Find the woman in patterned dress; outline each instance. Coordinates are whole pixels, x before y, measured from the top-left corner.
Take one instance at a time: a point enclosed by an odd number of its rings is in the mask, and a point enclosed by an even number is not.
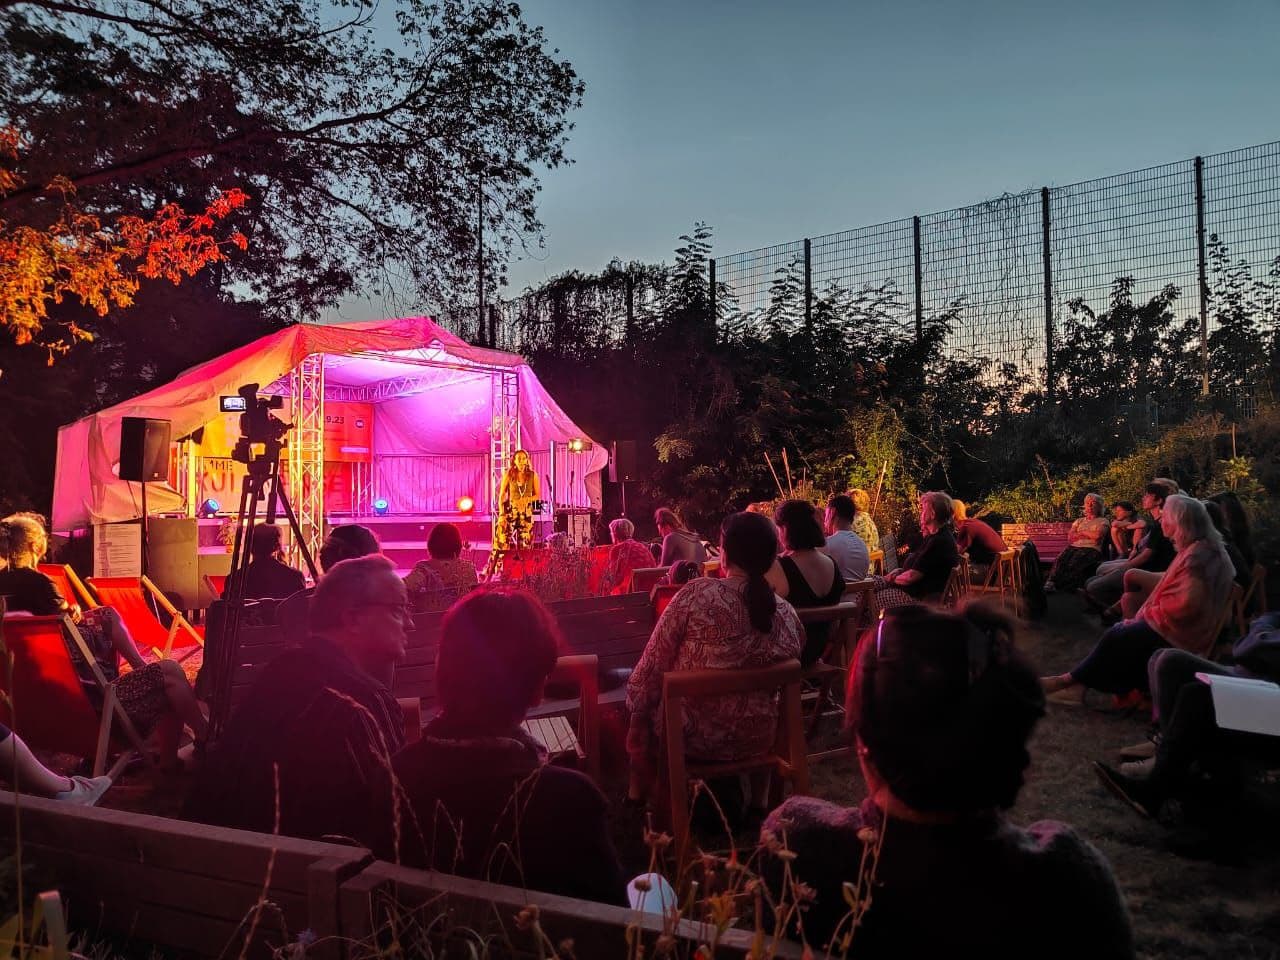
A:
[[[792,605],[776,596],[764,576],[776,560],[777,535],[772,521],[758,514],[731,514],[722,525],[721,544],[725,578],[696,578],[683,587],[664,610],[628,682],[627,703],[630,714],[627,747],[631,762],[630,800],[643,799],[650,784],[663,735],[662,688],[664,674],[671,671],[758,668],[799,657],[805,640],[803,627]],[[761,692],[699,699],[684,706],[684,733],[687,756],[700,762],[729,762],[759,756],[774,743],[779,709],[776,695]]]
[[[501,520],[498,531],[499,541],[498,547],[510,549],[529,546],[532,542],[533,522],[535,503],[541,499],[540,482],[537,473],[531,468],[531,458],[527,451],[522,449],[515,452],[511,465],[505,473],[500,487],[499,500],[501,507]]]

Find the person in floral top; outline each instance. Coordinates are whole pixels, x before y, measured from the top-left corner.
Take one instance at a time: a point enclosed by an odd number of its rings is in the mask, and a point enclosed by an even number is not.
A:
[[[460,530],[452,523],[435,524],[428,537],[427,549],[431,559],[418,562],[404,581],[416,613],[447,609],[454,601],[472,589],[477,583],[476,568],[471,562],[460,557],[463,544]]]
[[[627,704],[630,714],[627,744],[632,772],[629,796],[633,801],[642,798],[649,783],[663,735],[662,690],[664,674],[671,671],[758,668],[799,657],[806,635],[793,606],[776,596],[764,576],[776,560],[777,535],[772,521],[758,514],[736,513],[725,519],[721,533],[721,549],[727,577],[693,579],[678,592],[663,613],[627,685]],[[685,706],[684,731],[687,755],[701,762],[727,762],[751,758],[764,752],[774,743],[778,714],[777,697],[767,692],[700,699]]]
[[[853,489],[849,495],[853,502],[855,509],[855,514],[852,523],[852,530],[865,542],[869,552],[880,550],[880,536],[876,525],[870,514],[870,497],[864,489]]]
[[[610,550],[599,590],[600,595],[621,593],[628,585],[633,569],[653,567],[656,562],[649,548],[634,539],[634,524],[626,518],[617,518],[608,525],[613,545]]]

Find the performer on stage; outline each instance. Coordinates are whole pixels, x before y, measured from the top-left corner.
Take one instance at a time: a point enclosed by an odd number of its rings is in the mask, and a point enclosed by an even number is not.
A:
[[[505,550],[529,546],[532,541],[534,514],[537,502],[541,500],[540,482],[537,473],[532,469],[530,454],[522,449],[516,451],[501,483],[499,496],[501,519],[498,529],[499,543],[494,545]]]

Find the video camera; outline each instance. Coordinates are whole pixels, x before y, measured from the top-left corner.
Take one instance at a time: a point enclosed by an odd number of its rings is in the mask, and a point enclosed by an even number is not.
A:
[[[283,408],[284,398],[280,396],[258,397],[259,383],[250,383],[240,388],[235,396],[220,396],[220,409],[224,412],[240,412],[239,421],[241,436],[232,452],[232,457],[235,461],[248,464],[257,459],[278,460],[280,450],[285,442],[284,438],[293,425],[273,415],[270,411]],[[263,453],[255,458],[253,446],[263,445]]]

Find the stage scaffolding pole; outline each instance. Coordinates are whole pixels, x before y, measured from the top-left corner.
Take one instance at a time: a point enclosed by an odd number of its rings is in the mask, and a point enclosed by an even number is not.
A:
[[[306,357],[291,374],[291,387],[293,428],[290,432],[288,449],[289,497],[297,516],[299,530],[311,556],[317,557],[324,533],[324,359],[322,354],[313,354]],[[296,545],[291,545],[289,556],[297,566],[299,553]]]
[[[489,509],[491,517],[491,543],[496,544],[498,540],[498,529],[501,521],[500,494],[502,480],[514,454],[520,445],[519,400],[518,376],[515,371],[504,368],[496,371],[491,378],[491,404]]]

